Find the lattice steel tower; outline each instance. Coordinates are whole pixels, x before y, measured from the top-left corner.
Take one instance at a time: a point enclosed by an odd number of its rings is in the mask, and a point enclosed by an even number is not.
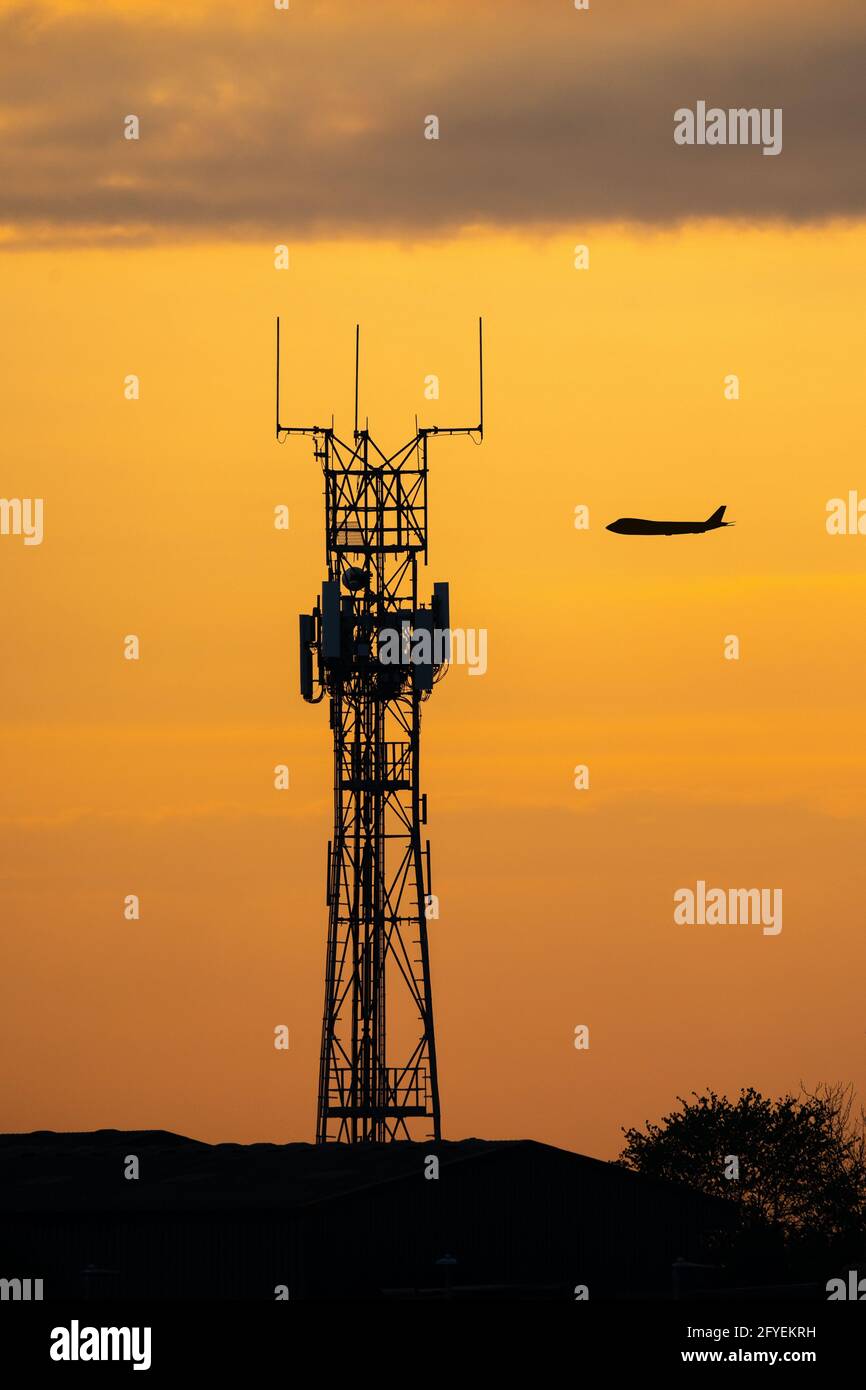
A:
[[[479,319],[479,423],[473,426],[421,428],[395,452],[387,455],[358,423],[358,329],[355,344],[355,422],[352,446],[337,437],[332,426],[283,426],[280,421],[280,339],[277,319],[277,440],[293,434],[311,435],[324,478],[327,577],[312,613],[300,616],[300,678],[302,698],[314,704],[328,695],[334,743],[334,822],[327,858],[326,901],[329,910],[316,1141],[372,1142],[440,1136],[440,1112],[426,914],[431,892],[429,840],[422,850],[421,827],[427,820],[426,796],[420,790],[420,708],[448,666],[451,639],[448,584],[435,583],[430,603],[419,602],[419,561],[427,562],[428,442],[432,435],[483,434],[482,324]]]

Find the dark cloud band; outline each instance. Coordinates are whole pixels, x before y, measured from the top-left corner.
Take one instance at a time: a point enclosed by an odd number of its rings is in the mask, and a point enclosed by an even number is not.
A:
[[[193,236],[436,235],[471,225],[580,227],[597,220],[661,223],[713,216],[798,221],[862,215],[866,207],[862,154],[866,123],[861,93],[866,57],[866,28],[852,21],[798,35],[795,23],[780,30],[732,30],[725,41],[702,41],[699,32],[624,35],[569,22],[514,28],[488,11],[464,31],[458,11],[430,31],[355,20],[355,29],[283,21],[232,31],[205,23],[178,27],[76,18],[34,26],[18,11],[1,24],[0,220],[24,242],[38,237]],[[755,146],[682,146],[674,142],[674,112],[702,101],[723,108],[783,108],[784,151],[767,160]],[[123,140],[123,117],[134,112],[141,120],[141,139]],[[424,139],[424,117],[438,115],[440,139]]]

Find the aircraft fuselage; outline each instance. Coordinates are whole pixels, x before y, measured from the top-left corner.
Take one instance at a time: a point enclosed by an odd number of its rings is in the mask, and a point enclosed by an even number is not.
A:
[[[655,521],[638,518],[621,518],[607,526],[608,530],[621,534],[667,535],[703,533],[711,529],[715,529],[720,523],[694,522]]]

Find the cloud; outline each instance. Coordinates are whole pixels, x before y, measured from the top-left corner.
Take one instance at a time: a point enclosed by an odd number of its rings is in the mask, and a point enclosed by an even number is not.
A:
[[[866,122],[860,91],[866,58],[866,22],[842,3],[821,10],[786,8],[784,25],[735,8],[724,25],[689,12],[674,23],[633,11],[630,25],[559,8],[528,22],[525,8],[483,6],[469,16],[443,5],[423,25],[387,5],[269,14],[258,23],[231,23],[220,5],[171,22],[166,11],[8,11],[0,17],[0,219],[7,245],[97,240],[262,237],[278,241],[326,234],[434,236],[477,225],[580,229],[601,219],[661,225],[701,216],[802,221],[861,216],[866,208],[866,185],[860,173]],[[673,112],[700,99],[716,105],[784,108],[784,150],[771,160],[754,147],[677,147],[673,140]],[[123,117],[140,116],[141,140],[123,140]],[[424,117],[440,119],[440,140],[423,139]]]

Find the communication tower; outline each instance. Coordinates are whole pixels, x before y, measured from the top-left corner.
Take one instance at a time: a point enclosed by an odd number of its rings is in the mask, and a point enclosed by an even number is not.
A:
[[[393,453],[385,453],[358,420],[359,328],[355,337],[355,419],[352,444],[339,439],[332,426],[283,425],[280,420],[280,325],[277,319],[276,439],[309,434],[324,476],[326,577],[312,612],[300,615],[300,682],[302,698],[313,704],[327,697],[333,740],[334,829],[327,850],[326,891],[328,923],[316,1141],[377,1142],[440,1136],[440,1108],[428,946],[427,907],[431,899],[430,845],[420,839],[428,815],[420,778],[420,709],[449,665],[451,640],[448,584],[435,582],[428,603],[419,599],[419,566],[427,563],[428,446],[432,436],[468,434],[483,438],[482,322],[479,318],[479,422],[471,426],[421,428]]]

